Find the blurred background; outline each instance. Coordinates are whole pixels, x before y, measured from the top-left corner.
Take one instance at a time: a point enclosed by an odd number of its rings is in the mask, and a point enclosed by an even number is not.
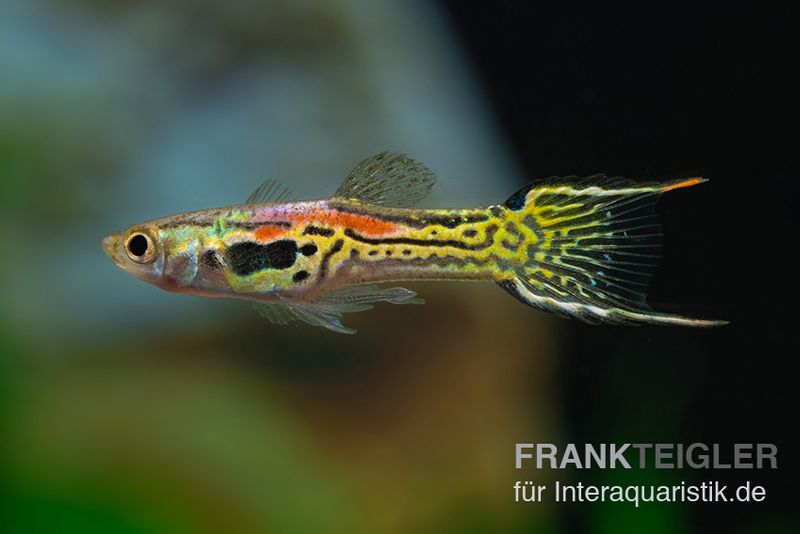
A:
[[[796,380],[785,368],[794,356],[790,306],[796,294],[783,255],[789,246],[782,229],[797,228],[788,208],[797,191],[796,170],[789,167],[796,94],[788,81],[798,74],[789,37],[796,13],[758,8],[709,9],[658,2],[632,10],[580,4],[540,7],[528,2],[289,0],[189,1],[5,0],[0,7],[0,231],[5,248],[0,280],[0,520],[6,532],[573,532],[797,531],[792,486]],[[415,284],[427,303],[415,308],[385,306],[346,318],[360,333],[345,337],[300,325],[280,328],[264,323],[247,304],[167,294],[116,269],[98,247],[102,235],[168,213],[240,203],[266,178],[280,179],[300,198],[328,197],[358,160],[385,149],[411,154],[440,177],[428,206],[469,206],[500,202],[531,179],[552,175],[606,173],[644,180],[706,175],[709,185],[667,196],[658,204],[665,231],[665,258],[654,280],[651,302],[657,309],[732,320],[731,326],[715,330],[590,327],[525,308],[492,284]],[[515,442],[696,442],[776,442],[782,468],[768,472],[517,472],[513,467]],[[767,486],[767,501],[748,505],[595,505],[513,504],[514,480],[661,483],[752,480]]]

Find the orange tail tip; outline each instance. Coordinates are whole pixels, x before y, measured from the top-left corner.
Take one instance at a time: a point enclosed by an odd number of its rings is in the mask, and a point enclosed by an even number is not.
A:
[[[677,189],[682,188],[689,187],[703,183],[708,181],[707,179],[700,177],[694,177],[670,183],[661,188],[661,192],[666,192]]]

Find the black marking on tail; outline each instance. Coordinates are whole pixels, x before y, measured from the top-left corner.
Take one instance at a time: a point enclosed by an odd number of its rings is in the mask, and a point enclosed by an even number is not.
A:
[[[533,183],[526,186],[519,190],[515,193],[506,201],[504,205],[509,209],[515,211],[519,211],[523,209],[525,205],[526,199],[528,192],[537,184]]]

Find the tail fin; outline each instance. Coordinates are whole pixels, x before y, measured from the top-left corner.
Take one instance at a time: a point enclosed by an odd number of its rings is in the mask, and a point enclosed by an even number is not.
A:
[[[630,324],[642,323],[704,327],[723,325],[726,321],[703,320],[655,312],[650,309],[645,300],[649,282],[660,254],[661,230],[653,207],[661,193],[702,183],[705,179],[693,178],[665,183],[639,184],[622,179],[596,175],[581,179],[573,177],[549,179],[529,185],[516,193],[505,203],[507,224],[525,236],[521,256],[525,260],[513,270],[516,276],[498,280],[498,284],[521,301],[534,307],[591,323]]]

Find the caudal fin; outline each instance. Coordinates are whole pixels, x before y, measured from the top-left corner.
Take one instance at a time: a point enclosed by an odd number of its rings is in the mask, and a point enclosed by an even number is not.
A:
[[[660,254],[661,230],[653,207],[661,193],[702,183],[704,178],[692,178],[664,183],[638,184],[627,180],[596,175],[580,179],[574,177],[552,178],[529,185],[511,196],[505,204],[507,221],[520,233],[525,236],[520,264],[513,269],[515,276],[498,279],[498,284],[521,301],[534,307],[592,323],[625,324],[642,323],[707,327],[723,325],[726,321],[698,319],[656,312],[650,309],[645,300],[650,280]]]

